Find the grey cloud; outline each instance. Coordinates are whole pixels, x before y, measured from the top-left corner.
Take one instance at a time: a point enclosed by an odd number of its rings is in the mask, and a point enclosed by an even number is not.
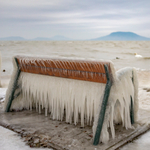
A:
[[[16,28],[21,24],[32,24],[31,28],[35,25],[39,26],[42,28],[46,26],[52,27],[52,31],[56,27],[60,29],[68,28],[74,30],[85,30],[89,29],[89,32],[100,29],[106,30],[105,32],[112,30],[123,29],[128,30],[132,30],[136,23],[136,28],[142,30],[144,27],[149,25],[150,11],[149,7],[150,5],[150,1],[148,0],[117,0],[50,0],[52,1],[46,0],[25,0],[27,1],[19,0],[14,1],[8,0],[4,1],[0,1],[0,17],[1,21],[0,26],[5,24],[9,25],[10,24],[16,24]],[[34,32],[34,27],[33,30]]]

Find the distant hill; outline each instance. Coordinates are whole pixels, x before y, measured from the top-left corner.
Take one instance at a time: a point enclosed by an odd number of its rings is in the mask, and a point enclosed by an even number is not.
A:
[[[67,41],[74,40],[60,35],[58,35],[50,38],[39,37],[31,40],[38,41]]]
[[[132,32],[114,32],[110,34],[109,35],[93,39],[90,39],[95,41],[97,40],[98,42],[99,40],[102,41],[150,41],[150,38],[144,37],[139,35]]]
[[[150,38],[144,37],[139,35],[132,32],[114,32],[106,36],[100,37],[93,39],[89,39],[92,41],[150,41]],[[7,37],[3,38],[0,38],[0,41],[75,41],[75,39],[71,39],[60,35],[55,36],[50,38],[43,37],[39,37],[32,39],[26,39],[22,37],[16,36]],[[81,40],[84,41],[86,40]],[[79,41],[81,41],[80,39]]]
[[[56,35],[58,36],[50,37],[52,38],[39,37],[32,39],[26,39],[21,37],[15,36],[8,37],[2,38],[0,38],[0,41],[67,41],[74,40],[63,36]]]
[[[22,41],[27,40],[23,38],[18,36],[12,36],[10,37],[0,38],[0,41]]]

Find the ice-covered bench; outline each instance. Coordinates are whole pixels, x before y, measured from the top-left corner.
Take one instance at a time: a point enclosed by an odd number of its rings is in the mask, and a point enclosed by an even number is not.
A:
[[[113,139],[115,136],[114,123],[122,122],[123,126],[126,128],[132,128],[132,125],[137,118],[138,102],[137,93],[138,95],[138,84],[137,80],[136,71],[134,68],[125,68],[120,70],[116,72],[113,65],[111,61],[103,61],[68,59],[51,58],[39,57],[19,56],[15,56],[13,59],[14,69],[10,83],[6,94],[5,105],[5,111],[8,112],[12,110],[32,109],[35,108],[41,113],[41,109],[45,109],[45,116],[50,115],[52,119],[63,120],[67,121],[65,122],[77,124],[79,121],[83,127],[85,123],[93,126],[93,144],[96,145],[101,141],[105,143],[109,140],[109,136],[108,129],[110,126]]]

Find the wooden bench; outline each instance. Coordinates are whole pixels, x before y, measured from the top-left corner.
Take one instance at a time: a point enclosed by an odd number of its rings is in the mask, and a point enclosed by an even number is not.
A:
[[[72,123],[73,118],[75,124],[79,122],[79,117],[81,117],[81,126],[84,126],[84,122],[89,122],[94,116],[94,121],[93,128],[96,128],[93,132],[94,138],[93,144],[96,145],[99,143],[101,133],[104,127],[104,121],[107,120],[107,124],[110,119],[106,119],[105,112],[110,113],[109,109],[108,104],[111,106],[110,92],[112,86],[116,87],[116,83],[122,80],[120,73],[117,78],[113,65],[111,61],[103,61],[83,60],[79,60],[52,58],[37,57],[21,56],[16,56],[13,58],[14,66],[14,71],[6,94],[5,107],[5,111],[8,112],[13,109],[30,109],[34,108],[39,109],[39,113],[41,113],[41,105],[45,110],[45,117],[50,113],[53,119],[62,120],[66,114],[66,122]],[[136,91],[135,90],[131,96],[130,94],[130,102],[129,106],[123,106],[125,107],[129,107],[130,111],[130,120],[132,125],[134,122],[134,104],[136,97],[134,96]],[[122,71],[124,75],[126,73],[131,74],[132,72],[132,82],[134,88],[133,78],[134,80],[132,68],[124,70],[131,70],[129,71]],[[98,93],[97,90],[99,90],[100,97],[92,98],[92,93],[94,96],[94,90]],[[93,89],[93,90],[89,88],[93,86],[104,87],[103,89]],[[83,103],[81,99],[81,106],[79,105],[80,101],[79,99],[77,105],[76,99],[81,98],[79,97],[83,97]],[[106,140],[101,139],[102,143]],[[100,105],[95,107],[91,105]],[[63,82],[61,85],[58,83]],[[113,119],[111,120],[113,125]],[[50,91],[48,90],[50,87]],[[94,99],[98,99],[97,101]],[[68,94],[68,96],[65,95]],[[96,102],[99,101],[99,103]]]

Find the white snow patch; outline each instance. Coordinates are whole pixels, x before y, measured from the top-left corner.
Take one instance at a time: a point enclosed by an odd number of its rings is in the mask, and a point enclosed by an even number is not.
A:
[[[20,138],[17,134],[12,131],[0,126],[0,149],[3,150],[11,150],[9,149],[14,150],[52,150],[54,149],[42,148],[30,148],[29,146],[25,145],[25,144]]]
[[[134,150],[132,149],[137,150],[149,150],[150,148],[150,131],[149,131],[143,135],[136,140],[135,140],[131,143],[128,144],[121,148],[119,149],[122,150]]]
[[[5,96],[7,88],[0,88],[0,102],[3,102],[5,100]]]

